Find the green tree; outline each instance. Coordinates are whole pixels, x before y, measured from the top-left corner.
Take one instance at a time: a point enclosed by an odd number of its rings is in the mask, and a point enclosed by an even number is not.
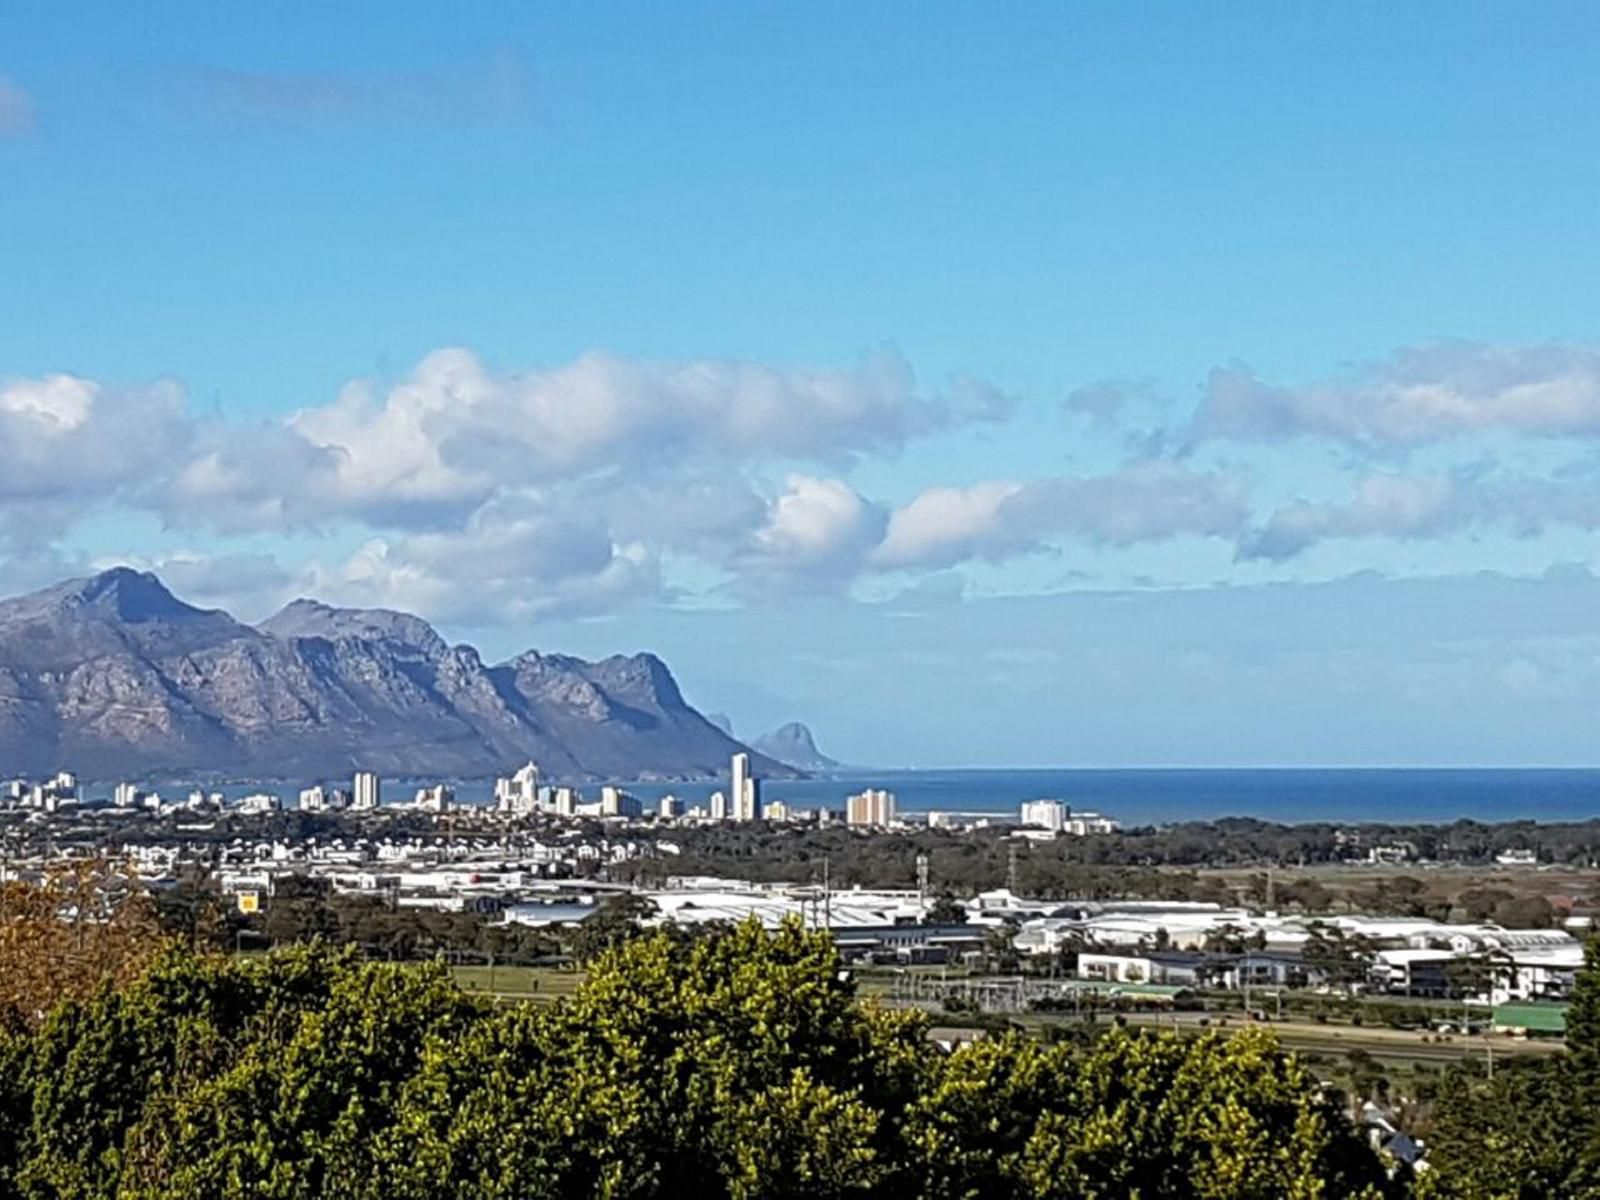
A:
[[[1438,1090],[1428,1143],[1430,1170],[1424,1174],[1417,1190],[1422,1200],[1568,1200],[1596,1194],[1581,1184],[1580,1163],[1583,1138],[1572,1136],[1567,1125],[1583,1111],[1575,1074],[1558,1063],[1538,1061],[1504,1063],[1489,1080],[1476,1064],[1453,1067]]]
[[[933,924],[965,924],[968,918],[967,909],[948,891],[940,894],[928,908],[926,920]]]
[[[650,901],[633,893],[620,893],[604,900],[597,910],[578,923],[570,938],[571,953],[581,961],[586,962],[640,934],[640,921],[654,914],[656,908]]]
[[[1116,1030],[1107,1033],[1086,1052],[1067,1042],[1044,1045],[1016,1038],[964,1048],[952,1055],[907,1119],[906,1138],[912,1150],[916,1195],[937,1198],[1006,1196],[1036,1198],[1139,1197],[1143,1200],[1266,1200],[1270,1197],[1379,1197],[1385,1181],[1377,1160],[1355,1135],[1334,1097],[1322,1095],[1305,1069],[1261,1032],[1186,1040],[1176,1034]]]

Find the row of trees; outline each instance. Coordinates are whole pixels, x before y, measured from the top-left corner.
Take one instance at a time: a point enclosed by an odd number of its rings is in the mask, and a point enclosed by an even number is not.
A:
[[[944,1053],[928,1041],[925,1016],[858,1003],[829,936],[791,924],[769,934],[750,924],[691,936],[664,932],[620,938],[597,956],[576,998],[550,1007],[485,1005],[461,993],[443,967],[374,963],[318,945],[230,959],[169,947],[139,976],[62,1004],[35,1026],[0,1034],[0,1198],[405,1197],[1127,1197],[1211,1200],[1381,1196],[1399,1191],[1328,1092],[1264,1033],[1195,1038],[1120,1029],[1050,1044],[1009,1036]]]
[[[1406,845],[1421,859],[1488,866],[1504,850],[1532,851],[1541,862],[1589,865],[1600,861],[1600,820],[1566,823],[1460,821],[1447,825],[1276,823],[1248,817],[1125,829],[1116,834],[1060,839],[1036,848],[1035,860],[1059,868],[1235,867],[1252,868],[1328,865],[1363,859],[1371,847]],[[867,837],[846,829],[778,830],[756,823],[673,830],[682,863],[700,864],[706,857],[760,862],[771,859],[777,843],[794,863],[829,856],[843,883],[890,883],[884,878],[856,878],[849,873],[871,864],[876,875],[893,868],[901,885],[913,882],[915,853],[929,853],[935,877],[963,885],[998,886],[1009,865],[1005,831],[910,830]]]

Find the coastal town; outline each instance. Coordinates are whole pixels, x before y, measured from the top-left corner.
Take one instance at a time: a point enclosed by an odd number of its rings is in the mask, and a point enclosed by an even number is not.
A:
[[[1276,908],[1271,897],[1203,900],[1173,897],[1045,898],[1011,886],[959,892],[930,873],[926,855],[915,857],[916,888],[833,884],[826,876],[783,881],[672,872],[684,838],[697,830],[756,825],[774,833],[835,828],[865,840],[920,830],[1003,839],[1012,850],[1070,838],[1116,838],[1118,822],[1049,797],[1023,802],[1014,818],[942,812],[903,814],[887,789],[867,789],[844,797],[840,809],[799,810],[764,799],[747,754],[735,754],[724,786],[691,806],[668,794],[649,806],[620,785],[581,788],[547,782],[532,761],[494,781],[489,804],[459,804],[449,783],[426,784],[395,801],[374,772],[356,771],[347,786],[308,785],[287,805],[276,792],[225,793],[196,789],[177,801],[124,781],[101,793],[65,770],[45,780],[11,780],[0,799],[0,880],[40,880],[61,864],[95,859],[124,864],[142,886],[158,892],[199,871],[238,914],[263,913],[290,886],[316,885],[330,894],[383,899],[397,910],[472,913],[481,921],[528,930],[568,930],[600,915],[621,895],[634,898],[641,923],[687,927],[754,919],[770,929],[788,920],[831,930],[846,960],[880,967],[945,969],[940,981],[908,983],[907,996],[1011,1010],[1094,995],[1129,1005],[1179,1005],[1207,993],[1263,993],[1463,1002],[1480,1010],[1474,1020],[1516,1030],[1558,1028],[1592,918],[1583,914],[1525,929],[1486,921]],[[1351,866],[1403,866],[1415,853],[1404,845],[1352,846]],[[1530,851],[1501,854],[1505,867],[1534,865]],[[1019,982],[996,980],[996,949]],[[644,861],[668,866],[641,879],[636,868]]]

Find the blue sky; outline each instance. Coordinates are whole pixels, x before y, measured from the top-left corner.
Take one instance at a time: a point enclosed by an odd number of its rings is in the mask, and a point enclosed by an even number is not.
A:
[[[1600,259],[1600,19],[1592,5],[652,5],[122,6],[18,3],[0,11],[0,516],[8,591],[120,560],[153,567],[188,597],[257,618],[295,594],[416,610],[488,651],[661,649],[693,698],[751,732],[798,716],[844,758],[934,764],[1593,762],[1584,715],[1600,695],[1599,620],[1545,618],[1586,611],[1600,517],[1600,354],[1592,295]]]

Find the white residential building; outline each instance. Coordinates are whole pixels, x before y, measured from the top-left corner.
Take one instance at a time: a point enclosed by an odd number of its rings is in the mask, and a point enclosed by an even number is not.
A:
[[[415,806],[426,811],[441,813],[449,811],[454,805],[454,792],[448,785],[441,783],[429,787],[418,788],[414,796]]]
[[[318,812],[326,810],[328,806],[328,798],[326,789],[320,784],[300,790],[298,797],[298,806],[301,811]]]
[[[886,827],[894,823],[896,814],[896,799],[894,793],[883,789],[868,789],[847,798],[846,817],[847,825],[859,827]]]
[[[1120,828],[1120,822],[1090,811],[1066,817],[1063,821],[1059,832],[1070,836],[1083,837],[1091,835],[1116,833]]]
[[[556,815],[569,818],[573,817],[577,814],[578,794],[574,788],[564,786],[555,788],[553,796],[553,803]]]
[[[540,770],[534,762],[529,761],[509,777],[498,778],[495,784],[494,797],[497,810],[523,815],[535,812],[539,806]]]
[[[1053,833],[1060,833],[1066,820],[1070,814],[1070,807],[1058,799],[1038,799],[1025,802],[1021,805],[1020,819],[1023,826],[1045,829]]]
[[[598,815],[605,817],[618,817],[637,818],[642,816],[642,804],[638,798],[618,787],[607,785],[602,788]]]
[[[375,772],[365,771],[357,771],[353,779],[353,795],[352,808],[361,811],[377,809],[381,803],[381,780]]]

